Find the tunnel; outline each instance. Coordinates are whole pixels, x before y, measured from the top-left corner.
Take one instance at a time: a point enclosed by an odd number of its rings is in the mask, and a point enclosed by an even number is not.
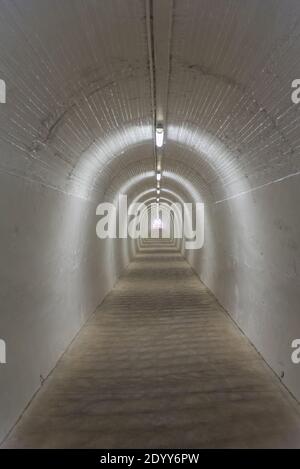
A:
[[[300,183],[300,0],[0,0],[0,286],[0,441],[3,448],[300,448]],[[140,233],[136,225],[136,237],[120,231],[120,217],[128,221],[126,209],[135,206],[144,207],[139,212],[153,236]],[[198,207],[201,212],[201,241],[195,244],[179,228],[183,207],[191,206],[184,219],[196,233]],[[163,210],[172,207],[169,226],[164,235]]]

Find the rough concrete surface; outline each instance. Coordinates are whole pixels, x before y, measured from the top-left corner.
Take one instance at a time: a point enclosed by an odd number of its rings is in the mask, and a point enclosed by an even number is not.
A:
[[[300,416],[298,406],[246,338],[235,325],[213,296],[201,282],[181,255],[170,243],[147,242],[120,280],[79,334],[3,445],[4,448],[135,448],[270,447],[300,447]]]

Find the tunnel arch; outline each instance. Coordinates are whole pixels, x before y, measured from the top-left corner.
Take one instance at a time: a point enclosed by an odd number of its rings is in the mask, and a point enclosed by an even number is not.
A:
[[[2,222],[2,245],[3,311],[0,329],[9,344],[19,344],[2,376],[4,394],[13,400],[13,407],[4,399],[0,406],[3,417],[0,438],[5,435],[41,384],[40,376],[47,376],[78,331],[110,290],[133,257],[133,247],[125,239],[98,241],[95,230],[97,203],[114,199],[124,190],[131,200],[147,200],[155,190],[155,112],[163,107],[165,138],[162,160],[162,200],[201,201],[205,203],[205,247],[201,250],[184,254],[195,271],[253,343],[278,376],[284,376],[283,382],[296,397],[300,397],[300,378],[290,360],[289,346],[299,325],[299,181],[299,108],[290,101],[291,83],[299,73],[299,0],[289,0],[289,8],[282,2],[230,2],[215,0],[172,1],[170,36],[163,43],[168,63],[156,68],[157,92],[154,96],[147,18],[147,0],[82,2],[78,0],[2,0],[0,20],[0,78],[7,84],[7,101],[0,109],[0,179]]]

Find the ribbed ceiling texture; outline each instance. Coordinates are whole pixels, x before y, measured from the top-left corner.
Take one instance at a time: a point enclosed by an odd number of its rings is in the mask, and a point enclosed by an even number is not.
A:
[[[84,197],[93,197],[94,192],[102,193],[109,180],[121,170],[128,168],[128,178],[143,172],[153,164],[153,117],[146,20],[146,3],[141,0],[103,2],[70,0],[45,2],[34,0],[1,1],[0,36],[2,77],[7,81],[10,99],[0,115],[1,146],[7,158],[1,158],[1,170],[41,182],[46,185]],[[168,89],[164,90],[167,95],[166,143],[163,158],[163,169],[173,174],[181,174],[178,164],[184,163],[188,177],[201,178],[211,191],[215,200],[232,196],[297,172],[300,168],[297,153],[299,146],[299,112],[290,99],[290,89],[285,85],[293,80],[295,72],[295,51],[299,50],[299,33],[297,28],[300,10],[299,1],[290,1],[288,9],[285,2],[255,0],[243,2],[229,1],[175,1],[173,5]]]

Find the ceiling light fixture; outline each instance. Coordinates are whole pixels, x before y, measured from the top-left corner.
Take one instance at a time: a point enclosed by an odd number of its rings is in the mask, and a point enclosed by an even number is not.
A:
[[[156,145],[159,149],[160,148],[163,146],[164,136],[164,130],[162,126],[160,125],[156,127]]]

